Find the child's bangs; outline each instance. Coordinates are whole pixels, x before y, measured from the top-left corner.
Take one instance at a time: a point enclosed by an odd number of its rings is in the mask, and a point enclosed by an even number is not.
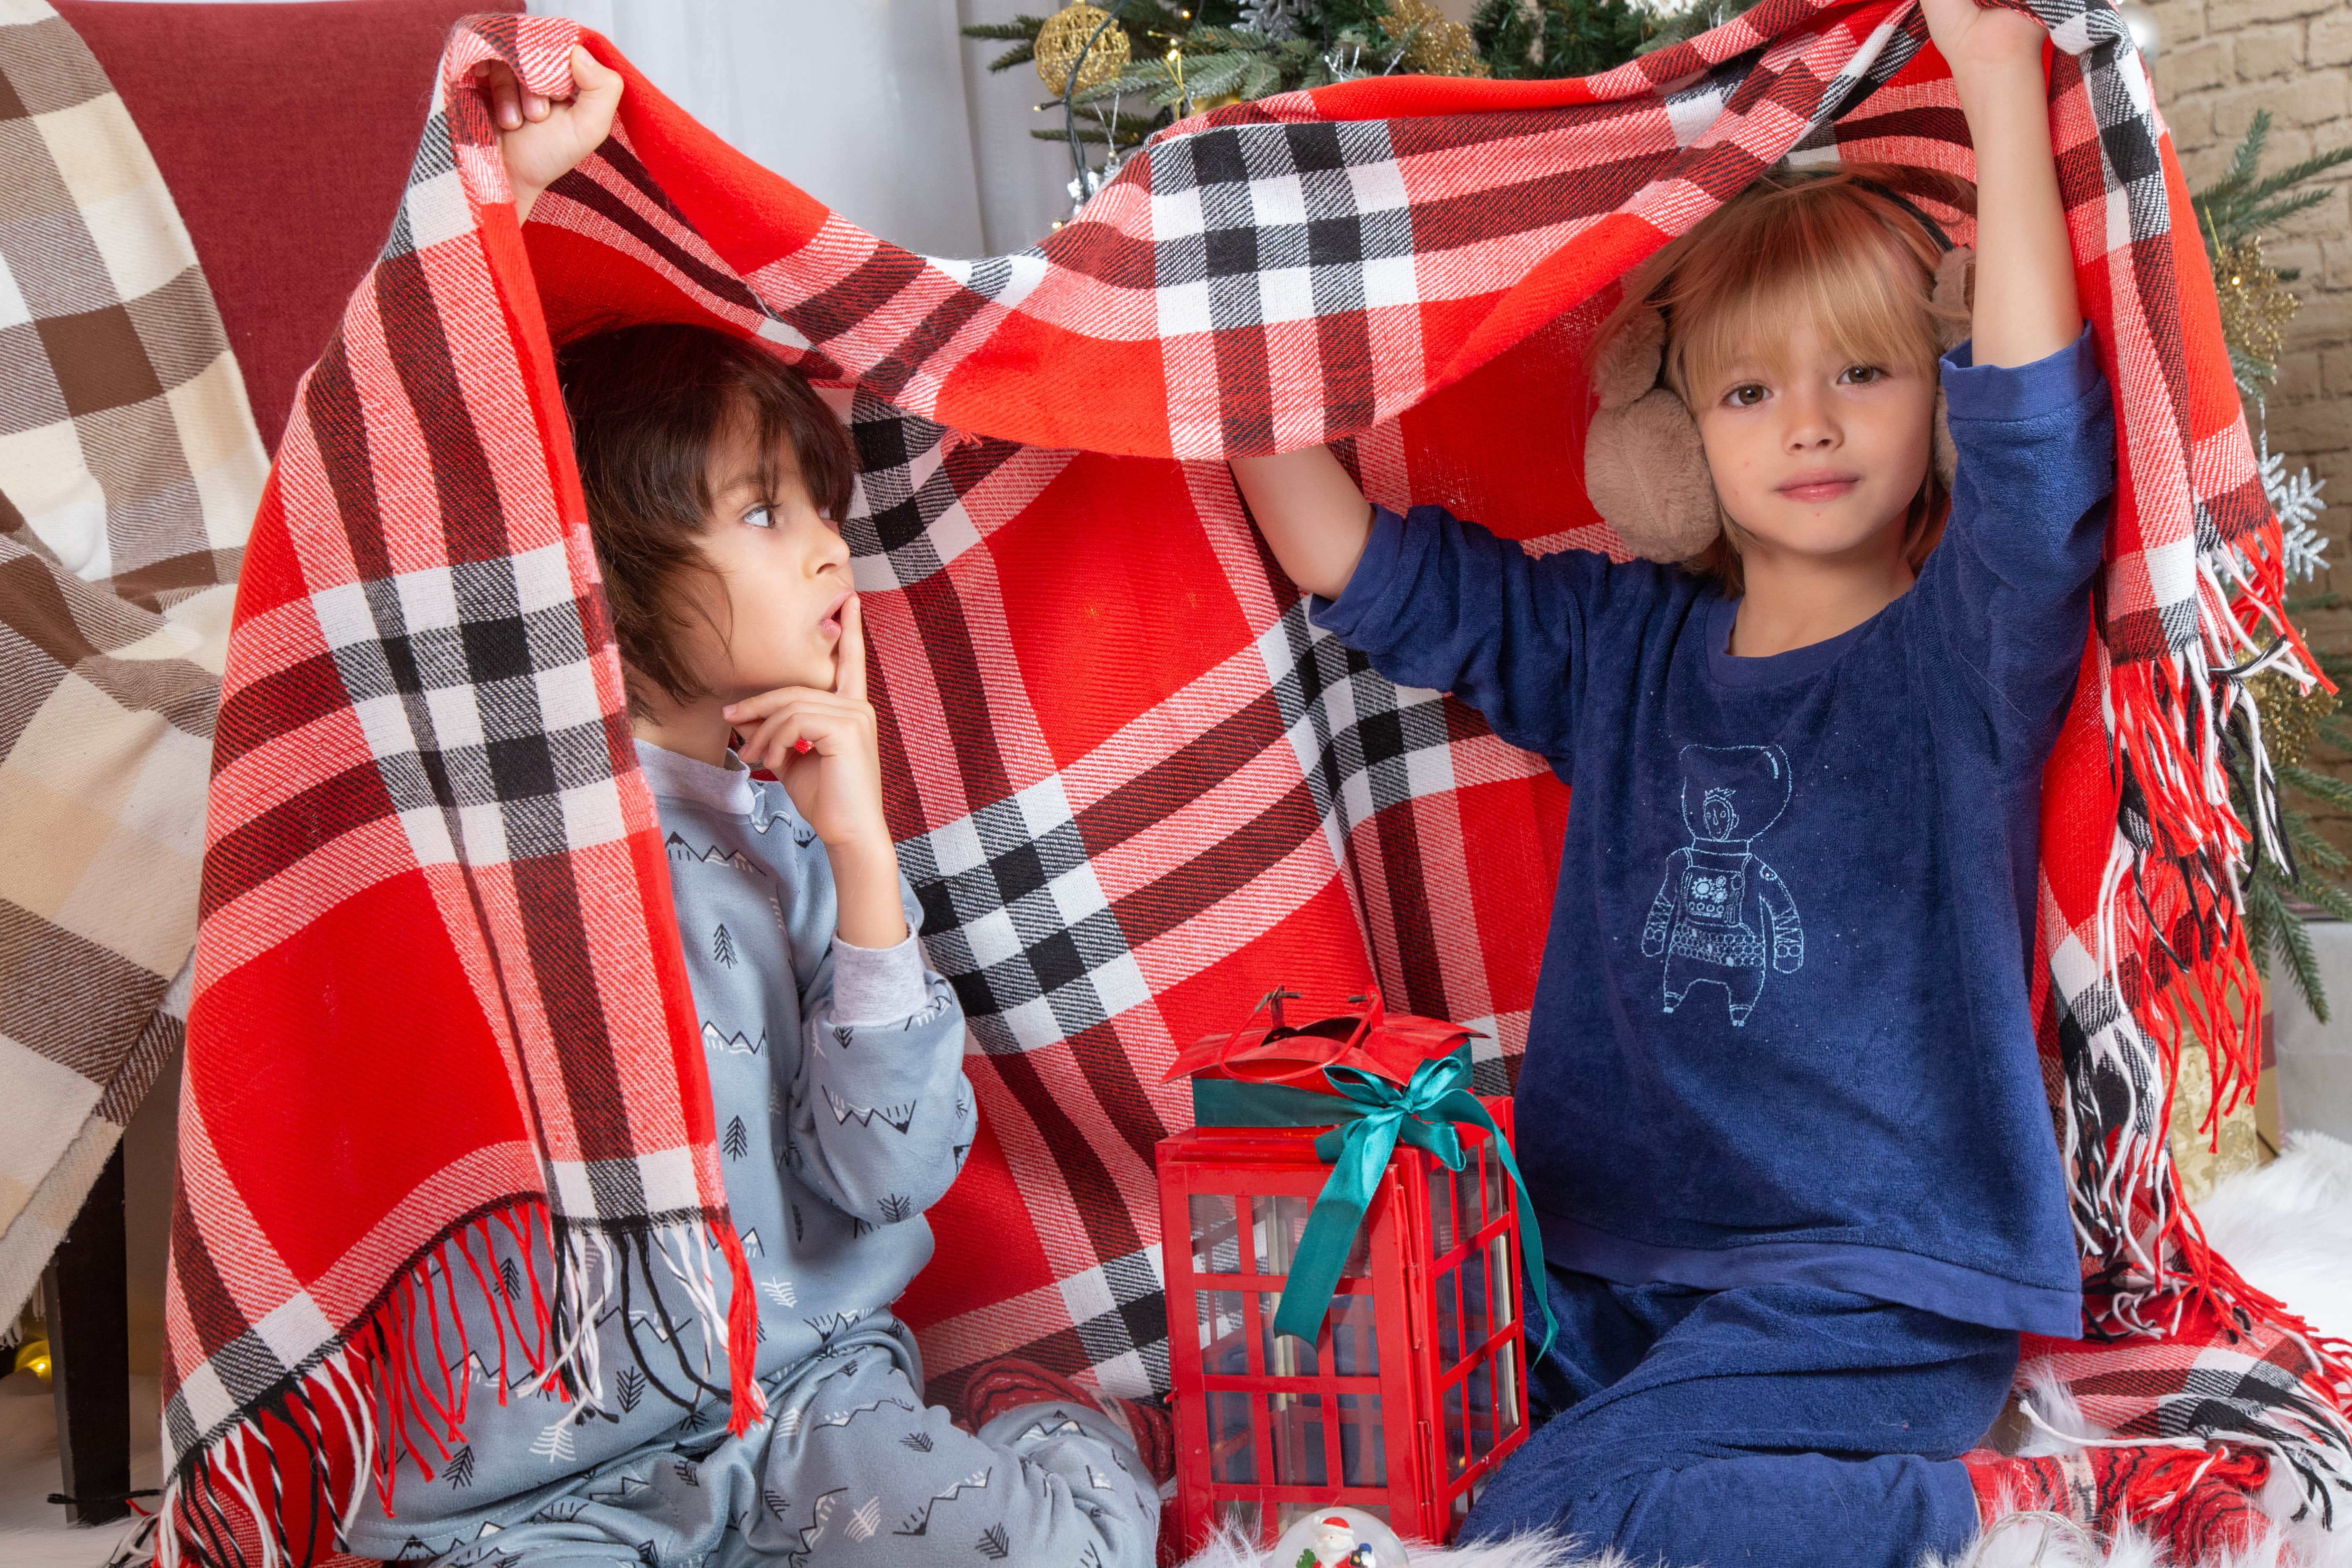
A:
[[[1824,182],[1772,193],[1725,216],[1731,220],[1679,259],[1664,299],[1673,333],[1669,378],[1689,403],[1709,400],[1741,365],[1785,374],[1792,326],[1810,321],[1844,358],[1918,374],[1932,374],[1938,351],[1936,318],[1929,298],[1934,258],[1879,216],[1873,195],[1850,184]]]

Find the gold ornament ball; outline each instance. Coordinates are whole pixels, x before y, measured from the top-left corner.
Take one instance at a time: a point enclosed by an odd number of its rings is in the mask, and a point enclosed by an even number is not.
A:
[[[1096,5],[1079,3],[1069,5],[1045,20],[1034,45],[1035,69],[1046,88],[1057,96],[1085,92],[1107,84],[1122,74],[1130,58],[1130,39],[1117,25],[1104,29],[1098,38],[1094,36],[1109,14]],[[1076,83],[1069,79],[1082,50],[1087,51]]]
[[[2284,349],[2284,325],[2299,308],[2300,300],[2290,291],[2274,268],[2263,260],[2260,237],[2249,236],[2219,254],[2215,266],[2215,282],[2223,333],[2227,343],[2255,359],[2275,365]]]
[[[1420,74],[1469,78],[1486,78],[1491,68],[1479,54],[1468,26],[1450,19],[1425,0],[1391,0],[1391,14],[1378,19],[1381,28],[1393,42],[1412,35],[1401,63],[1407,71]]]
[[[2321,725],[2339,709],[2340,696],[2315,686],[2306,692],[2294,679],[2275,670],[2260,672],[2245,682],[2261,715],[2264,748],[2273,767],[2302,766],[2308,759]]]

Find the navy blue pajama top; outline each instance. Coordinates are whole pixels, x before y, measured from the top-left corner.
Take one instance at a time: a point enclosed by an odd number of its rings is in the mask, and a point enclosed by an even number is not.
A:
[[[2108,394],[2087,331],[2069,349],[2022,368],[1974,367],[1963,344],[1940,369],[1958,467],[1948,531],[1909,592],[1841,637],[1776,657],[1734,658],[1727,649],[1736,606],[1709,582],[1668,567],[1570,552],[1540,558],[1435,508],[1378,514],[1365,554],[1338,602],[1315,602],[1315,619],[1401,685],[1451,690],[1480,710],[1504,740],[1542,755],[1573,791],[1560,874],[1517,1098],[1519,1153],[1553,1263],[1622,1282],[1671,1281],[1706,1289],[1801,1281],[1920,1308],[1958,1321],[2070,1338],[2079,1332],[2079,1265],[2028,1003],[2042,771],[2076,681],[2114,476],[2114,430]]]

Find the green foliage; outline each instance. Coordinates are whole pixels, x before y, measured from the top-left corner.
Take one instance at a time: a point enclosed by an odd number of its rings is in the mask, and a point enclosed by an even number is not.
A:
[[[1643,53],[1685,40],[1726,23],[1751,8],[1756,0],[1696,0],[1654,18],[1650,36],[1642,47]]]
[[[1643,51],[1655,29],[1655,19],[1622,0],[1540,0],[1533,16],[1520,0],[1483,0],[1469,22],[1473,39],[1496,77],[1507,79],[1543,79],[1585,76],[1612,68]]]
[[[2323,1023],[2328,1018],[2324,985],[2314,950],[2301,916],[2289,906],[2281,889],[2281,878],[2266,861],[2242,881],[2249,950],[2268,973],[2283,966],[2292,984]]]
[[[2257,110],[2224,175],[2191,198],[2210,260],[2218,260],[2221,252],[2330,198],[2334,192],[2326,189],[2296,190],[2321,174],[2352,161],[2352,145],[2332,149],[2263,177],[2258,171],[2271,125],[2270,112]],[[2281,269],[2279,277],[2293,281],[2294,272]]]
[[[2309,910],[2352,921],[2352,895],[2345,888],[2347,857],[2322,837],[2300,802],[2352,813],[2352,784],[2310,765],[2278,764],[2278,815],[2294,870],[2262,856],[2242,879],[2250,949],[2267,974],[2281,971],[2323,1023],[2329,1017],[2324,984],[2304,921]],[[2330,198],[2332,190],[2304,188],[2316,176],[2352,161],[2352,146],[2333,149],[2266,175],[2260,170],[2272,121],[2269,111],[2258,110],[2222,176],[2190,198],[2210,261],[2219,272],[2224,257],[2288,218]],[[2284,465],[2273,458],[2265,459],[2264,485],[2284,522],[2295,512],[2306,530],[2317,506],[2284,474]],[[2228,344],[2241,391],[2260,404],[2261,389],[2277,374],[2276,367],[2233,340]],[[2319,721],[2314,732],[2317,746],[2352,751],[2352,727],[2340,712]],[[2316,671],[2341,687],[2352,682],[2352,655],[2312,649]],[[2282,605],[2292,621],[2343,604],[2341,595],[2324,593],[2288,597]],[[2239,746],[2231,792],[2242,820],[2251,821],[2250,758]],[[2293,271],[2273,268],[2271,283],[2293,279]],[[2301,489],[2311,491],[2306,471]]]
[[[1040,16],[1020,14],[1007,23],[967,25],[961,29],[963,37],[982,40],[1014,41],[1015,47],[992,60],[987,68],[992,72],[1000,72],[1014,66],[1034,62],[1034,39],[1045,20]]]

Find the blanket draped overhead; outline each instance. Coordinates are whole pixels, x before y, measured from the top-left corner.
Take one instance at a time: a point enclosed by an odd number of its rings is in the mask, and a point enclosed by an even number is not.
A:
[[[393,1453],[457,1454],[468,1398],[607,1396],[591,1346],[620,1266],[740,1275],[656,816],[637,768],[551,363],[551,343],[627,321],[696,321],[762,340],[824,386],[853,427],[863,473],[845,528],[866,602],[893,825],[925,912],[925,943],[970,1012],[984,1140],[934,1221],[940,1258],[901,1307],[921,1333],[935,1398],[987,1356],[1016,1350],[1124,1395],[1165,1389],[1171,1337],[1159,1289],[1152,1145],[1190,1114],[1160,1077],[1178,1044],[1238,1017],[1274,982],[1334,1000],[1375,977],[1397,1005],[1481,1028],[1480,1088],[1501,1091],[1523,1043],[1567,799],[1557,782],[1450,699],[1391,686],[1320,633],[1250,532],[1223,458],[1333,441],[1381,502],[1441,502],[1545,547],[1619,548],[1582,497],[1583,346],[1624,271],[1779,161],[1864,160],[1968,176],[1971,159],[1948,77],[1909,0],[1768,0],[1730,25],[1595,79],[1539,84],[1388,78],[1221,109],[1163,133],[1069,225],[1027,253],[975,262],[924,259],[868,236],[709,136],[594,37],[554,18],[477,17],[453,34],[412,178],[382,258],[303,387],[251,541],[222,700],[190,1037],[169,1310],[167,1558],[331,1553],[336,1519],[388,1483]],[[2347,1362],[2206,1249],[2167,1163],[2168,1092],[2180,1050],[2210,1051],[2222,1104],[2250,1090],[2250,968],[2233,871],[2265,826],[2231,809],[2223,735],[2253,739],[2242,671],[2259,658],[2306,670],[2279,610],[2280,560],[2178,167],[2126,33],[2105,5],[2041,0],[2055,37],[2049,100],[2083,301],[2118,403],[2119,486],[2095,632],[2047,783],[2035,983],[2040,1034],[2084,1257],[2088,1342],[2028,1346],[2126,1435],[2228,1434],[2270,1446],[2326,1510],[2349,1476]],[[575,36],[627,75],[619,130],[519,226],[470,69],[493,56],[559,95]],[[482,1243],[495,1228],[546,1238],[545,1278],[489,1279]],[[498,1345],[457,1344],[452,1300],[476,1290],[504,1300]],[[1964,244],[1972,226],[1922,178],[1915,197]],[[737,1356],[737,1425],[761,1416]]]

